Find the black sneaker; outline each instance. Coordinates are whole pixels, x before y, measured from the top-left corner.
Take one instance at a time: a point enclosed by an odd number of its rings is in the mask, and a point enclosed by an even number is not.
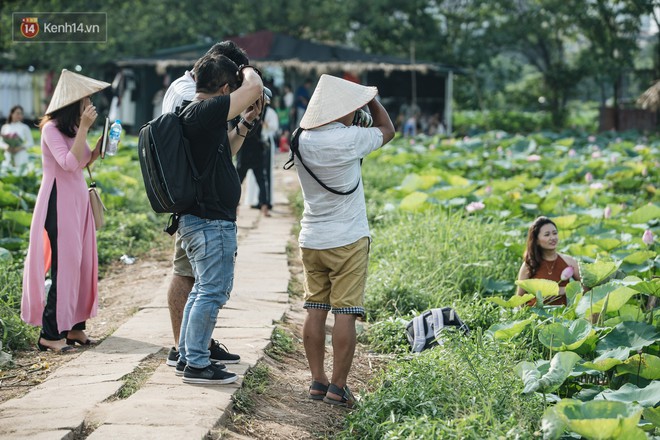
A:
[[[176,367],[178,362],[179,354],[178,350],[175,349],[175,347],[171,347],[170,352],[169,350],[168,357],[166,362],[166,366],[167,365],[171,367]]]
[[[184,375],[184,373],[185,367],[188,365],[184,362],[180,361],[176,363],[175,375],[180,377]]]
[[[211,341],[210,354],[210,358],[211,362],[220,362],[226,364],[236,364],[240,362],[240,356],[236,354],[229,353],[226,346],[224,344],[220,344],[218,340],[212,339]]]
[[[178,376],[183,376],[185,368],[187,365],[187,363],[180,361],[178,361],[176,366],[175,375]],[[224,364],[220,364],[216,363],[212,365],[214,365],[218,368],[222,370],[224,370],[227,368]]]
[[[234,373],[223,370],[213,364],[211,364],[203,369],[199,369],[186,366],[183,373],[183,383],[196,384],[219,385],[232,383],[238,380],[238,376]]]

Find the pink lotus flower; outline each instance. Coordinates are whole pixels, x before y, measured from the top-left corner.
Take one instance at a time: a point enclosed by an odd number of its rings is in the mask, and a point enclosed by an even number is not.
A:
[[[588,172],[585,175],[585,181],[588,183],[592,182],[593,178],[593,177],[592,173]]]
[[[488,185],[489,186],[486,186],[484,190],[487,195],[490,195],[492,192],[492,186]]]
[[[603,154],[599,151],[594,151],[591,155],[591,157],[595,159],[596,158],[600,158],[602,155]]]
[[[646,147],[645,145],[641,144],[637,144],[633,149],[635,150],[633,151],[639,152],[645,149]]]
[[[568,152],[568,156],[571,157],[575,157],[576,155],[576,151],[574,149],[570,149]]]
[[[588,142],[592,143],[596,141],[596,137],[592,135],[591,135],[589,136],[588,137]]]
[[[528,162],[536,162],[541,160],[541,156],[539,155],[533,154],[528,156],[527,159]]]
[[[562,271],[560,276],[562,281],[567,280],[573,277],[574,273],[574,270],[572,266],[568,266]]]
[[[429,150],[431,150],[431,151],[436,149],[436,144],[434,143],[429,145]]]
[[[410,145],[414,145],[415,144],[415,140],[414,139],[410,139],[409,143]]]
[[[606,206],[603,212],[603,215],[604,219],[608,219],[611,217],[612,211],[610,207],[608,206]]]
[[[472,203],[468,204],[465,208],[468,213],[473,213],[473,212],[481,210],[485,208],[485,204],[482,202],[470,202]]]
[[[595,182],[590,185],[591,190],[592,189],[597,190],[603,189],[604,187],[603,183],[599,182]]]
[[[610,163],[612,164],[616,164],[616,163],[618,159],[619,158],[615,155],[611,155],[610,158]]]
[[[645,244],[649,246],[653,244],[655,239],[653,234],[651,230],[649,229],[648,229],[643,233],[642,240]]]

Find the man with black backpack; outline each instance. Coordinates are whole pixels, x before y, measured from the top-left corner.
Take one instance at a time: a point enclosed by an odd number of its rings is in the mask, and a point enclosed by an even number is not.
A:
[[[291,148],[304,198],[304,209],[299,237],[305,278],[305,304],[308,313],[303,326],[303,340],[312,379],[308,397],[330,404],[351,407],[354,403],[354,398],[346,384],[353,358],[356,342],[355,320],[358,315],[364,315],[363,298],[367,272],[370,237],[361,173],[361,159],[390,141],[395,133],[393,124],[383,106],[375,99],[378,90],[374,87],[367,87],[329,75],[322,75],[292,141]],[[329,310],[335,317],[332,331],[333,361],[332,375],[329,380],[324,370],[325,344],[325,323]],[[370,115],[360,108],[367,105]]]
[[[173,263],[173,275],[167,293],[169,310],[174,338],[174,345],[168,353],[167,366],[176,367],[179,357],[178,346],[184,307],[194,284],[195,279],[191,265],[185,252],[182,248],[180,234],[176,233]],[[186,70],[183,75],[174,81],[167,90],[163,100],[162,113],[175,112],[182,107],[184,101],[193,101],[196,91],[196,83],[192,72]],[[207,51],[206,55],[225,55],[238,66],[250,64],[246,52],[232,41],[226,40],[215,44]],[[240,362],[240,355],[229,352],[220,342],[212,338],[209,346],[211,361],[220,364],[234,364]],[[228,133],[229,142],[232,146],[242,144],[244,139],[233,130]],[[181,370],[176,373],[181,375]]]
[[[194,384],[227,384],[238,380],[236,375],[211,362],[208,346],[220,308],[227,302],[232,288],[237,245],[236,228],[236,210],[241,194],[241,185],[231,157],[240,149],[242,142],[232,143],[228,136],[227,122],[241,115],[241,121],[234,128],[235,135],[244,138],[261,111],[263,103],[263,83],[257,71],[251,66],[240,67],[223,55],[205,55],[195,65],[196,94],[194,99],[181,113],[182,133],[189,142],[192,161],[201,174],[208,176],[202,184],[203,191],[197,202],[180,213],[179,229],[182,245],[192,266],[195,282],[185,305],[179,340],[179,359],[176,371],[183,371],[183,382]],[[213,167],[208,174],[207,167]]]

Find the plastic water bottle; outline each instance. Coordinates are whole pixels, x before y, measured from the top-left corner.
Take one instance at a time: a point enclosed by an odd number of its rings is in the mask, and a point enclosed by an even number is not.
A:
[[[115,155],[118,148],[118,144],[122,130],[122,128],[120,120],[116,120],[112,125],[109,132],[109,137],[108,144],[106,148],[106,155],[111,156]]]

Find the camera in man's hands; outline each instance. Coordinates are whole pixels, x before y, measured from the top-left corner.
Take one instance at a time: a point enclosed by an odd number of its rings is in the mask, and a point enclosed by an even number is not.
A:
[[[358,109],[355,113],[352,123],[352,125],[367,128],[372,127],[373,123],[372,115],[363,109]]]
[[[266,105],[270,103],[272,99],[272,92],[269,88],[264,86],[263,89],[263,102],[260,115],[258,120],[263,120],[265,113],[266,109]]]

